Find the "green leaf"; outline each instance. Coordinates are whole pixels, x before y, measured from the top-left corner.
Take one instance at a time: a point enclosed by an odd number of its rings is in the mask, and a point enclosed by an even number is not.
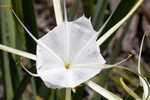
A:
[[[94,4],[93,0],[81,0],[83,5],[83,8],[85,16],[90,17],[94,16],[93,15],[94,9]]]
[[[124,72],[126,73],[115,70],[113,70],[113,73],[117,73],[116,74],[121,76],[122,78],[126,79],[129,83],[135,87],[138,87],[138,85],[134,79],[132,78],[134,78],[130,73],[126,72]]]
[[[21,81],[20,80],[18,69],[14,60],[11,54],[9,54],[10,68],[11,72],[11,76],[13,88],[13,89],[15,93],[17,89],[19,84],[17,84]]]
[[[69,15],[68,18],[69,21],[72,21],[77,12],[78,7],[79,9],[80,4],[80,0],[75,0],[75,2],[72,6],[70,11],[68,15]]]
[[[102,26],[103,20],[105,14],[106,8],[108,4],[108,0],[98,0],[94,11],[96,12],[94,12],[93,21],[93,25],[95,30],[97,30],[101,27],[99,26]]]
[[[77,88],[75,93],[72,94],[72,99],[75,100],[83,100],[83,97],[84,99],[87,94],[86,90],[85,92],[85,87],[79,87],[81,88]]]
[[[138,0],[121,0],[116,9],[112,14],[111,17],[106,25],[103,30],[99,37],[103,35],[105,33],[111,28],[119,22],[119,21],[125,17],[135,4],[137,1]],[[109,44],[111,39],[112,39],[112,36],[108,38],[101,46],[101,50],[103,51],[107,48]]]
[[[20,99],[23,94],[25,89],[26,89],[27,85],[30,81],[31,80],[31,76],[30,75],[29,76],[27,72],[26,74],[22,80],[19,84],[19,85],[15,93],[13,100],[20,100]],[[31,68],[30,69],[31,72],[35,71],[35,67],[33,67]]]
[[[43,98],[45,99],[49,98],[54,98],[55,93],[54,90],[47,88],[43,82],[41,81],[39,80],[41,79],[36,79],[36,82],[38,82],[37,86],[38,88],[38,95]],[[50,100],[54,100],[52,99],[50,99]],[[48,100],[49,100],[49,99],[48,99]]]
[[[135,89],[134,92],[140,96],[142,96],[143,90],[144,89],[140,86],[137,86],[139,87]],[[128,96],[124,99],[127,100],[135,100],[132,96]]]
[[[111,92],[105,89],[99,85],[91,81],[89,81],[85,83],[89,86],[89,87],[95,91],[109,100],[124,100]]]
[[[14,27],[15,27],[12,15],[9,9],[5,8],[1,8],[0,11],[0,24],[1,22],[0,26],[1,40],[0,38],[1,42],[1,43],[12,46],[13,47],[15,47],[16,40],[15,36],[16,38],[15,32],[16,32]],[[2,52],[1,60],[3,77],[4,87],[4,96],[5,100],[11,100],[13,97],[13,93],[14,95],[13,90],[12,81],[10,71],[10,62],[8,57],[8,53]],[[1,6],[2,5],[7,4],[11,4],[11,1],[10,0],[6,0],[4,1],[0,1]]]
[[[22,27],[15,17],[14,17],[16,29],[16,34],[17,32],[16,38],[19,38],[17,39],[16,40],[16,46],[17,48],[24,47],[23,45],[25,45],[25,40],[24,33],[22,29]],[[14,10],[20,19],[23,21],[23,12],[22,9],[23,11],[22,6],[22,0],[12,0],[12,5]]]
[[[123,78],[120,78],[120,83],[121,81],[122,86],[128,94],[130,94],[133,98],[134,96],[135,100],[142,100],[142,98],[141,98],[131,89],[124,83]]]
[[[29,30],[35,37],[38,37],[38,31],[37,27],[35,14],[34,7],[34,1],[32,0],[22,0],[23,8],[24,23],[25,25]],[[27,50],[28,51],[32,53],[35,53],[36,51],[36,44],[34,40],[26,33],[25,36],[26,40],[26,44]]]
[[[27,75],[25,75],[23,79],[19,85],[15,93],[13,100],[20,100],[21,96],[22,96],[25,89],[28,83],[30,82],[31,76]]]

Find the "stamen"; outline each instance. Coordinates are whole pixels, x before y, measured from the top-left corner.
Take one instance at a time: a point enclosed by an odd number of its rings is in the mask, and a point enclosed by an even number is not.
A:
[[[22,68],[30,75],[35,77],[39,77],[39,75],[37,74],[32,73],[27,69],[26,68],[22,62],[21,61]]]
[[[133,56],[130,52],[128,55],[128,58],[131,58]]]
[[[66,69],[70,69],[70,68],[72,64],[71,63],[67,61],[66,63],[65,61],[65,67]]]
[[[115,66],[117,66],[125,62],[133,56],[131,53],[129,53],[127,58],[122,60],[121,61],[117,63],[112,65],[107,65],[103,67],[105,68],[111,68]]]

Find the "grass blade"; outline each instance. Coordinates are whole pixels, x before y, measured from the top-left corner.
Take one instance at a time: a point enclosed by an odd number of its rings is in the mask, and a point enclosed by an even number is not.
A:
[[[23,10],[24,22],[25,25],[35,37],[38,37],[38,31],[36,21],[34,7],[34,1],[32,0],[23,0],[22,2],[23,6]],[[27,51],[32,52],[30,53],[35,53],[36,51],[36,44],[31,37],[27,34],[25,34],[26,43]]]
[[[142,100],[137,94],[124,83],[123,78],[120,78],[120,83],[121,81],[122,86],[126,91],[127,93],[131,95],[131,96],[135,98],[135,100]]]
[[[80,0],[75,0],[75,3],[73,4],[69,13],[68,20],[71,21],[72,21],[74,17],[76,14],[78,7],[79,9],[80,4]]]
[[[95,83],[91,81],[90,81],[86,83],[87,85],[98,93],[100,94],[109,100],[123,100],[123,99],[117,96],[111,92],[103,88]]]
[[[137,2],[136,1],[138,0],[127,0],[129,1],[125,0],[121,0],[116,9],[113,13],[111,17],[106,25],[103,30],[101,34],[99,34],[104,36],[102,37],[97,41],[99,42],[99,44],[103,43],[103,46],[102,44],[101,47],[102,51],[106,49],[107,48],[110,41],[112,37],[109,37],[104,43],[100,40],[100,39],[104,40],[103,37],[107,38],[105,36],[109,34],[105,32],[109,31],[108,30],[112,32],[114,29],[111,27],[115,27],[113,26],[120,23],[117,22],[121,21],[122,23],[122,20],[128,13]],[[104,34],[105,33],[107,34]]]
[[[38,32],[36,22],[35,14],[34,12],[34,8],[33,4],[34,4],[33,0],[22,0],[23,13],[23,17],[24,21],[23,21],[26,27],[30,30],[32,34],[36,37],[38,36]],[[17,92],[15,92],[15,96],[14,96],[13,100],[19,100],[23,94],[24,91],[28,83],[30,82],[31,76],[26,75],[26,77],[25,75],[22,81],[21,81],[17,90]],[[25,34],[25,39],[27,52],[28,51],[32,53],[35,53],[36,49],[36,43],[32,40],[28,34]],[[36,98],[35,96],[34,98]]]
[[[93,19],[93,25],[95,30],[98,30],[102,24],[102,23],[106,9],[108,2],[108,0],[98,0],[96,5]]]
[[[8,10],[10,9],[5,8],[1,8],[0,11],[1,15],[0,13],[0,19],[1,25],[0,23],[1,27],[0,25],[1,40],[3,41],[0,41],[4,44],[9,45],[13,47],[17,46],[16,45],[15,43],[16,43],[15,39],[16,40],[15,30],[14,26],[15,27],[14,23],[13,18],[10,11]],[[3,78],[4,82],[4,90],[5,100],[11,100],[13,97],[13,88],[11,76],[10,71],[10,61],[8,55],[8,53],[4,52],[2,54],[2,61],[1,59],[2,63]],[[9,0],[5,0],[5,1],[2,2],[1,0],[0,3],[2,5],[7,4],[11,4],[11,1]],[[6,19],[7,17],[7,21]]]
[[[94,4],[93,0],[81,0],[83,5],[83,8],[85,16],[90,17],[94,16],[93,15],[94,9]]]

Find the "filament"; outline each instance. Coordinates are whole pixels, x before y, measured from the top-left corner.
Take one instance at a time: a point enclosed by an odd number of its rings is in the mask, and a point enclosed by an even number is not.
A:
[[[31,72],[26,68],[22,62],[21,61],[22,68],[30,75],[35,77],[39,77],[39,75],[37,74],[35,74]]]

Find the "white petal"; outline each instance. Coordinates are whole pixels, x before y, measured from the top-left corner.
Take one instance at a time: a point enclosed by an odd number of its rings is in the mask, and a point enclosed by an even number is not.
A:
[[[65,61],[66,60],[66,56],[69,50],[70,60],[71,60],[87,43],[94,35],[98,34],[98,33],[94,31],[91,23],[90,20],[83,16],[78,19],[72,22],[69,22],[63,23],[58,26],[51,31],[46,34],[46,35],[39,39],[39,42],[41,42],[45,44],[46,46],[52,50],[60,57]],[[68,44],[69,44],[69,46],[65,46]],[[69,34],[69,37],[66,36]],[[70,43],[65,43],[68,42]],[[66,27],[67,25],[67,29]]]
[[[63,58],[65,54],[65,46],[64,48],[65,44],[64,46],[65,41],[64,43],[65,39],[65,30],[64,23],[61,24],[53,29],[54,30],[50,31],[44,36],[37,41],[44,43],[42,44],[44,44],[49,48],[54,51],[56,55],[57,54],[60,58],[64,60],[64,58]],[[45,51],[44,52],[46,51],[45,48],[41,48]],[[40,49],[40,46],[39,47]],[[38,51],[37,52],[38,54]]]
[[[93,36],[98,34],[95,30],[94,32],[92,25],[88,19],[83,16],[84,17],[82,17],[75,21],[71,22],[71,25],[69,25],[70,33],[71,31],[70,40],[71,40],[70,43],[70,54],[71,58],[70,56],[71,60],[72,60],[74,56],[76,56],[78,52],[82,49]]]
[[[73,60],[73,64],[91,64],[95,63],[100,64],[104,64],[106,62],[100,53],[99,47],[96,42],[96,36],[93,36],[88,42],[84,47],[83,45],[83,48],[77,53],[79,54],[76,54],[74,59]]]
[[[89,66],[83,66],[83,68],[78,68],[74,67],[69,69],[62,68],[50,69],[48,71],[48,69],[39,73],[38,73],[41,77],[47,87],[52,88],[72,88],[77,86],[93,77],[101,71],[100,66],[98,70],[98,67],[91,68],[93,67]]]
[[[101,69],[99,65],[99,68],[94,66],[82,66],[82,68],[77,68],[75,67],[70,70],[72,70],[72,74],[74,82],[76,86],[80,84],[85,82],[86,81],[90,79],[99,73],[102,69]],[[92,68],[93,67],[95,68]]]
[[[46,70],[40,73],[39,74],[46,85],[47,87],[52,88],[61,88],[70,87],[74,87],[75,86],[74,81],[72,77],[72,72],[70,70],[63,68],[55,68],[57,69],[52,69]],[[51,86],[54,85],[55,85],[55,87]]]
[[[37,45],[37,61],[36,59],[37,70],[38,74],[40,70],[41,72],[47,70],[48,69],[52,69],[57,67],[55,66],[60,67],[64,67],[64,64],[49,52],[46,50],[44,50],[46,49],[41,46]]]

